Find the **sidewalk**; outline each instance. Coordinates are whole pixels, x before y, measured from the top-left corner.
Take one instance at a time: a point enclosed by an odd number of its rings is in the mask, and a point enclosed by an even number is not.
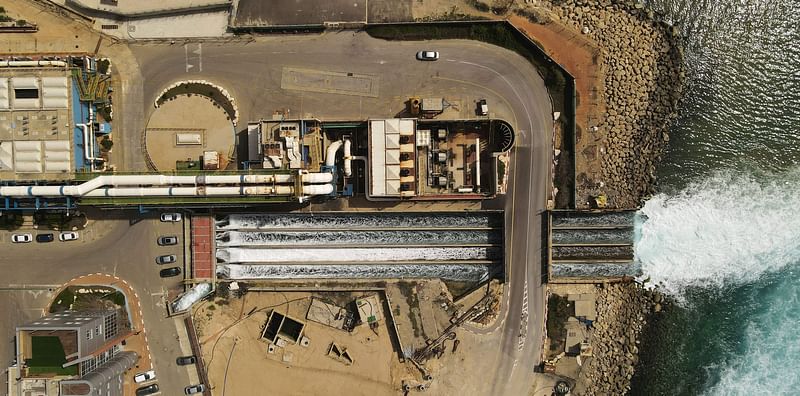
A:
[[[127,281],[112,275],[97,273],[74,278],[63,285],[55,294],[56,296],[65,288],[69,286],[82,285],[103,285],[110,286],[121,291],[125,294],[127,308],[131,321],[132,333],[124,339],[126,344],[124,349],[136,352],[140,357],[136,367],[138,371],[145,371],[152,368],[152,359],[142,315],[140,298],[138,294]]]

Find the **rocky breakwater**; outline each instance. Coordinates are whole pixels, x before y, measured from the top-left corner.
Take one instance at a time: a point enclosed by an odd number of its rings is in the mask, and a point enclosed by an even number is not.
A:
[[[638,2],[627,0],[552,0],[543,4],[549,11],[550,18],[576,30],[597,43],[602,55],[599,64],[601,87],[596,87],[602,97],[589,125],[577,125],[576,148],[576,188],[578,206],[583,206],[593,198],[605,193],[609,207],[626,208],[636,207],[643,198],[652,193],[656,167],[669,140],[668,129],[675,117],[683,90],[685,79],[682,48],[679,43],[678,29],[663,21],[661,17]],[[596,170],[595,161],[599,161],[600,171]]]
[[[593,358],[582,368],[574,390],[575,395],[616,395],[628,393],[635,366],[638,361],[639,343],[638,339],[649,314],[661,311],[664,298],[660,293],[646,290],[638,283],[631,282],[603,285],[599,286],[596,302],[597,318],[590,341],[593,351]]]

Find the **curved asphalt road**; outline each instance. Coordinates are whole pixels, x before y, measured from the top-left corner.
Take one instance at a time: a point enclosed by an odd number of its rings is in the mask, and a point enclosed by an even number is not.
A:
[[[507,287],[497,325],[502,330],[496,356],[480,358],[493,364],[480,373],[464,373],[463,389],[477,395],[523,395],[529,392],[533,379],[532,372],[539,359],[542,341],[544,294],[541,277],[542,237],[541,233],[542,217],[549,188],[553,125],[551,104],[541,77],[525,59],[505,49],[468,40],[440,40],[432,42],[391,42],[374,39],[365,34],[348,31],[317,36],[284,36],[260,38],[252,42],[135,45],[131,48],[140,65],[143,88],[126,91],[125,104],[144,103],[144,115],[152,114],[155,97],[170,83],[185,79],[206,79],[227,88],[236,99],[241,112],[241,120],[237,130],[243,130],[247,121],[268,118],[277,109],[290,109],[292,117],[314,116],[318,118],[340,120],[391,117],[401,111],[408,96],[436,96],[470,98],[488,98],[496,118],[506,119],[516,128],[517,136],[511,168],[512,172],[505,204],[506,227]],[[377,75],[379,79],[379,97],[369,97],[283,90],[280,86],[283,67]],[[439,62],[417,62],[413,55],[420,49],[434,49],[441,53]],[[473,106],[464,100],[462,107]],[[497,327],[483,331],[491,334]],[[492,380],[486,377],[493,369]]]

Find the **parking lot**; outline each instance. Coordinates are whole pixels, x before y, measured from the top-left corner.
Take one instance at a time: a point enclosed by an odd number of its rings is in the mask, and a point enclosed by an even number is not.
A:
[[[154,364],[162,394],[176,395],[183,393],[183,388],[197,379],[192,365],[178,370],[175,364],[176,357],[192,353],[185,339],[182,321],[175,319],[166,319],[167,311],[164,305],[169,295],[182,291],[182,276],[159,278],[159,269],[175,266],[183,268],[183,222],[161,222],[156,213],[140,216],[137,212],[92,212],[86,229],[77,231],[80,239],[66,242],[58,240],[58,232],[54,232],[54,242],[11,243],[11,234],[28,233],[34,235],[51,232],[24,227],[13,232],[0,231],[0,246],[4,254],[0,264],[0,272],[13,275],[0,278],[0,294],[7,303],[0,305],[0,335],[3,341],[0,345],[0,358],[4,369],[12,362],[14,351],[14,331],[16,326],[42,316],[56,289],[64,283],[78,276],[96,273],[108,274],[126,280],[140,296],[142,313]],[[180,241],[177,245],[159,246],[156,240],[163,235],[176,235]],[[156,265],[156,256],[175,254],[176,262],[166,265]],[[6,395],[5,375],[0,384],[0,395]],[[102,216],[102,221],[90,220]],[[139,366],[136,370],[147,369]]]

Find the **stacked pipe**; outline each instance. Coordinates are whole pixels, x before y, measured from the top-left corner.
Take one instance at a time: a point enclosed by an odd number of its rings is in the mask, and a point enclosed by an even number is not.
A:
[[[280,195],[323,195],[333,193],[333,175],[329,173],[297,173],[299,174],[255,175],[209,175],[187,176],[152,175],[120,175],[100,176],[79,185],[33,186],[0,186],[0,197],[96,197],[185,196],[239,196]],[[298,176],[300,182],[299,192],[294,184]]]

